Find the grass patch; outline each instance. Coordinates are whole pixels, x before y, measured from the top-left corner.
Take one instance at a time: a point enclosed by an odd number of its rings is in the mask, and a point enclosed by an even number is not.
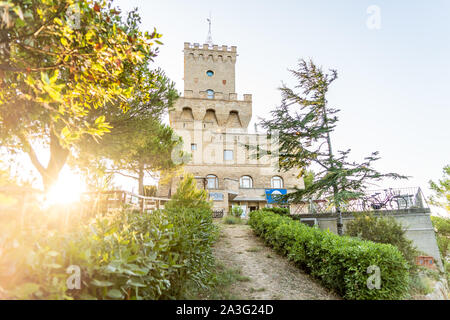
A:
[[[242,224],[242,219],[232,216],[227,216],[223,218],[222,221],[225,224],[235,225],[238,224]]]
[[[189,300],[242,300],[244,298],[233,293],[232,288],[233,284],[240,282],[247,282],[252,280],[249,277],[243,276],[241,270],[229,268],[220,263],[216,263],[215,273],[211,275],[211,280],[207,288],[199,289],[195,286],[186,291],[188,292],[185,298]]]
[[[433,290],[432,286],[431,285],[431,281],[428,277],[420,276],[419,273],[415,273],[410,275],[409,284],[409,294],[412,296],[422,295],[426,295],[432,292]]]

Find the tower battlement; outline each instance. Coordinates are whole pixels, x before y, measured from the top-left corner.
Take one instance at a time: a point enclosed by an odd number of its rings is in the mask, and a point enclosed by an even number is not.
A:
[[[201,47],[199,43],[193,43],[185,42],[184,45],[184,49],[187,50],[192,49],[210,51],[230,52],[234,52],[234,54],[237,50],[237,46],[230,46],[224,45],[220,46],[216,45],[210,46],[207,44],[202,44]]]
[[[209,92],[212,97],[215,92],[222,93],[227,97],[232,93],[235,93],[235,68],[237,53],[236,46],[225,46],[212,45],[184,42],[184,90],[191,90],[196,94],[203,92]]]
[[[230,47],[225,45],[221,46],[216,45],[210,46],[206,44],[201,45],[197,43],[192,44],[186,42],[184,46],[184,51],[185,59],[196,62],[216,62],[220,63],[224,62],[229,63],[236,63],[237,50],[235,45]]]

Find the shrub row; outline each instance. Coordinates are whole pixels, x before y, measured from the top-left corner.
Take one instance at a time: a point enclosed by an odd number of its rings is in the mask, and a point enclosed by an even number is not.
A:
[[[399,299],[404,297],[408,289],[408,265],[400,252],[394,246],[387,244],[380,244],[349,237],[336,235],[330,232],[307,226],[286,216],[282,216],[266,210],[260,210],[250,213],[249,224],[257,235],[262,237],[268,244],[302,268],[321,281],[324,286],[337,292],[346,299]],[[374,265],[380,269],[381,285],[379,289],[370,289],[367,284],[369,279],[374,273],[368,274],[368,267]]]
[[[290,213],[290,212],[289,208],[277,207],[274,207],[270,208],[263,208],[260,210],[267,211],[281,215],[289,215]]]
[[[176,207],[147,214],[125,210],[112,214],[99,216],[89,223],[81,225],[70,232],[63,232],[57,229],[41,228],[37,225],[27,229],[21,228],[9,233],[3,233],[0,243],[2,247],[0,262],[1,275],[0,298],[15,299],[174,299],[183,297],[185,288],[193,283],[203,287],[207,283],[213,262],[211,247],[215,237],[215,228],[212,222],[211,211],[207,208],[184,208]],[[76,280],[70,276],[76,276],[77,268],[80,272],[81,280],[79,289],[68,286],[67,280],[76,287]]]

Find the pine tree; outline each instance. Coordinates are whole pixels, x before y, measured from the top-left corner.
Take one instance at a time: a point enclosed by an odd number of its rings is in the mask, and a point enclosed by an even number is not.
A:
[[[328,106],[327,95],[330,85],[337,79],[338,75],[336,70],[325,73],[311,61],[306,61],[302,59],[299,63],[297,70],[289,70],[298,82],[294,88],[290,88],[284,83],[280,89],[282,94],[282,104],[271,112],[272,119],[264,120],[259,124],[271,134],[278,134],[278,143],[279,165],[281,170],[298,169],[300,178],[312,167],[316,168],[313,182],[300,189],[283,197],[284,199],[294,203],[314,199],[327,198],[339,215],[338,232],[342,235],[342,221],[341,210],[346,201],[363,196],[368,181],[378,181],[387,177],[398,179],[407,177],[394,173],[380,173],[372,168],[372,163],[379,159],[378,152],[374,152],[361,163],[352,162],[348,160],[350,149],[333,153],[331,135],[338,121],[337,114],[339,110]],[[275,154],[269,150],[267,154]]]

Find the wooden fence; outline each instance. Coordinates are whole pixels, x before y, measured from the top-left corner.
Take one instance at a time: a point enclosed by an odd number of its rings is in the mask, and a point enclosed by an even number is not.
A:
[[[144,212],[151,212],[158,209],[163,209],[165,204],[169,200],[168,198],[148,197],[137,195],[127,191],[119,190],[114,191],[92,192],[83,193],[81,199],[85,206],[89,207],[97,211],[109,211],[126,207]]]

